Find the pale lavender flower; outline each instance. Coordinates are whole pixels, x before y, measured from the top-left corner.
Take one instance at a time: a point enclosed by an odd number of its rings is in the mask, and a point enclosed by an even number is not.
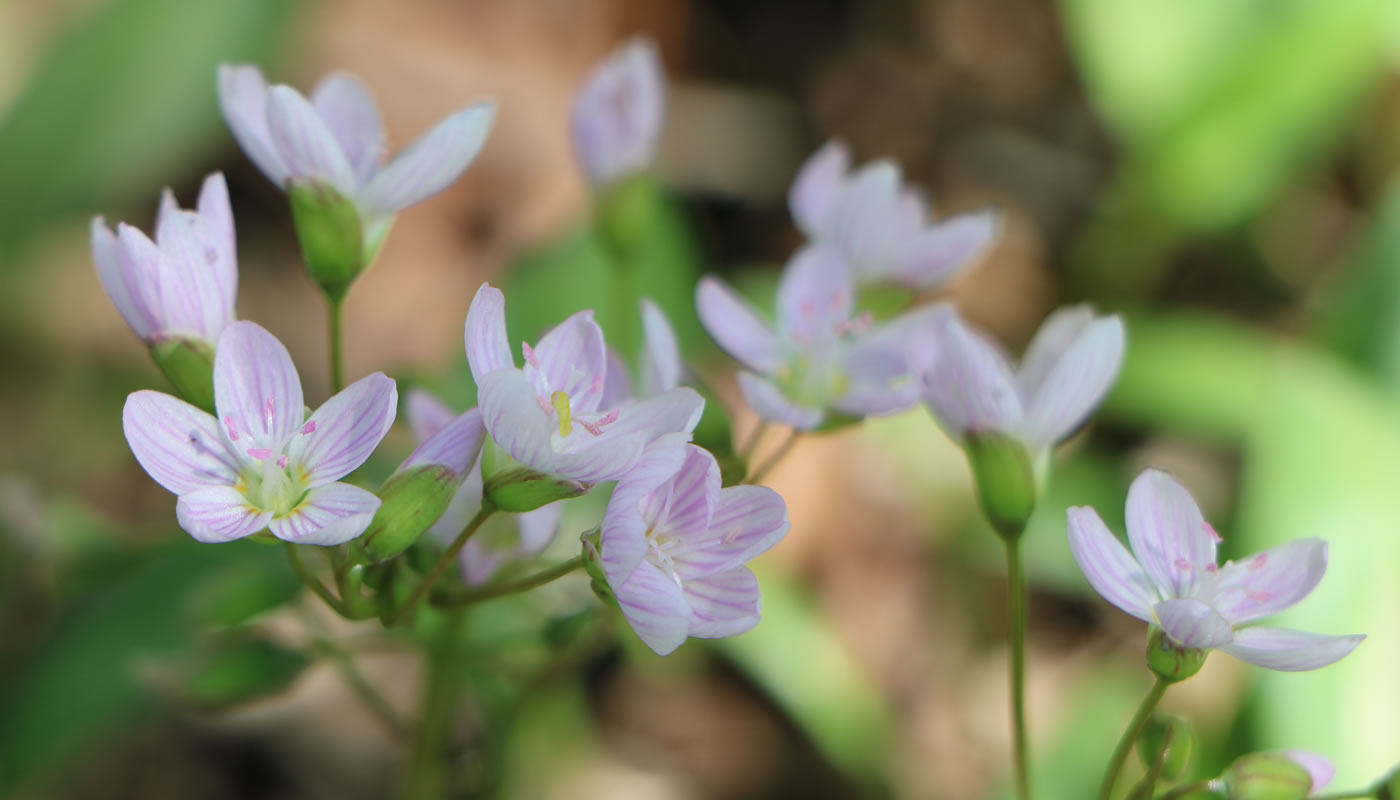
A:
[[[177,398],[150,390],[131,393],[123,410],[123,429],[135,457],[152,478],[178,496],[177,518],[181,527],[201,542],[222,542],[245,537],[269,527],[273,535],[289,542],[330,545],[352,540],[366,529],[381,501],[369,491],[337,481],[364,462],[387,432],[395,416],[397,394],[394,381],[377,372],[344,389],[306,419],[300,380],[288,352],[276,338],[253,322],[233,322],[217,340],[213,378],[217,418]]]
[[[479,585],[489,580],[501,566],[535,556],[543,552],[555,540],[563,504],[556,502],[532,511],[517,514],[498,512],[464,546],[459,559],[462,580],[469,585]],[[470,469],[465,472],[464,480],[441,517],[429,530],[430,534],[447,543],[457,536],[482,507],[483,485],[478,446],[473,452]],[[414,437],[421,442],[432,442],[449,426],[469,415],[479,421],[480,415],[477,409],[458,415],[436,397],[421,389],[414,389],[407,395],[405,409]]]
[[[721,489],[720,469],[710,452],[669,437],[652,445],[634,468],[619,482],[609,502],[601,528],[600,545],[603,572],[630,626],[647,646],[662,656],[674,651],[687,637],[718,638],[741,634],[759,622],[760,596],[756,578],[744,563],[775,545],[790,528],[783,498],[763,486],[738,486]]]
[[[571,117],[571,126],[574,146],[584,170],[594,184],[605,185],[648,167],[652,161],[664,119],[665,107],[665,75],[655,43],[637,36],[617,47],[590,75],[575,97]]]
[[[381,118],[372,96],[358,79],[340,72],[324,78],[308,99],[286,85],[269,86],[259,68],[249,65],[220,65],[218,78],[219,102],[231,132],[251,161],[285,192],[295,185],[319,185],[333,188],[359,209],[367,251],[374,252],[396,213],[442,191],[460,176],[480,151],[495,115],[495,103],[480,102],[449,116],[386,163],[382,163],[386,145]]]
[[[903,186],[899,165],[888,159],[873,161],[852,172],[849,152],[843,143],[834,139],[812,156],[801,169],[789,192],[790,210],[800,229],[813,241],[836,247],[850,263],[857,283],[893,283],[924,290],[942,284],[986,250],[997,230],[997,218],[990,212],[969,213],[930,223],[925,200],[916,190]]]
[[[817,428],[835,412],[851,417],[897,412],[916,403],[920,393],[916,373],[929,357],[927,337],[917,335],[950,310],[941,304],[917,309],[878,326],[867,315],[854,314],[855,286],[842,258],[830,248],[809,247],[799,251],[785,267],[778,286],[775,328],[770,325],[719,278],[705,277],[697,288],[697,310],[708,332],[723,349],[749,369],[738,376],[745,400],[762,419],[806,430]]]
[[[656,396],[680,386],[684,369],[674,330],[664,312],[651,299],[643,298],[640,303],[643,339],[640,357],[640,373],[635,392],[627,361],[611,347],[607,354],[607,371],[600,407],[611,407],[631,398],[643,399]]]
[[[1028,346],[1019,369],[1014,369],[1000,345],[962,321],[955,312],[942,316],[933,330],[938,354],[924,375],[923,398],[936,418],[954,439],[963,440],[968,434],[999,432],[1019,440],[1034,460],[1072,433],[1100,402],[1116,378],[1124,349],[1124,329],[1119,316],[1097,317],[1087,305],[1060,308],[1046,320]]]
[[[168,189],[163,193],[156,221],[154,241],[132,226],[119,222],[115,235],[99,215],[91,223],[91,249],[99,277],[113,303],[136,335],[149,344],[175,338],[199,339],[212,346],[224,328],[232,321],[238,280],[233,219],[223,174],[213,173],[204,180],[195,212],[181,209]]]
[[[1326,570],[1327,544],[1316,537],[1296,540],[1217,567],[1217,535],[1187,491],[1166,473],[1148,469],[1134,481],[1127,498],[1126,519],[1131,555],[1090,507],[1068,509],[1068,536],[1074,558],[1095,590],[1113,605],[1159,628],[1174,645],[1194,650],[1220,649],[1254,665],[1281,671],[1304,671],[1328,665],[1347,655],[1365,636],[1329,636],[1279,628],[1243,626],[1297,604],[1315,588]]]
[[[478,387],[478,400],[487,432],[498,446],[518,462],[535,471],[588,484],[620,478],[637,461],[646,445],[663,434],[692,431],[699,420],[705,401],[688,387],[674,388],[652,397],[608,407],[601,405],[608,376],[608,357],[603,335],[590,310],[578,312],[545,334],[534,348],[522,342],[525,367],[516,367],[507,340],[502,292],[484,283],[469,308],[465,328],[465,346],[470,367]]]

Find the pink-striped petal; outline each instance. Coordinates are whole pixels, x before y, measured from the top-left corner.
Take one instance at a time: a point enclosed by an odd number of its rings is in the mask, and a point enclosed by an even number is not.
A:
[[[458,179],[480,152],[495,116],[495,103],[483,101],[451,115],[407,147],[377,173],[357,198],[357,203],[365,217],[389,216],[438,194]]]
[[[208,251],[205,256],[212,266],[216,280],[231,312],[236,298],[238,277],[236,250],[236,240],[232,210],[225,179],[222,173],[216,172],[206,177],[197,200],[197,211],[200,223],[202,239]]]
[[[290,172],[273,144],[267,121],[267,101],[268,87],[260,69],[250,65],[220,65],[218,75],[218,93],[221,110],[235,140],[254,165],[279,187],[284,187]]]
[[[407,421],[415,440],[421,444],[426,441],[460,415],[427,390],[415,387],[407,393],[404,403]]]
[[[1219,647],[1225,652],[1254,665],[1280,671],[1306,671],[1320,668],[1334,663],[1347,655],[1364,639],[1365,635],[1331,636],[1288,629],[1265,627],[1248,627],[1236,631],[1233,642]]]
[[[1219,647],[1230,642],[1233,636],[1229,622],[1208,605],[1194,598],[1187,597],[1170,599],[1156,604],[1153,609],[1157,622],[1165,634],[1178,645],[1189,648],[1208,649]]]
[[[717,504],[706,531],[698,537],[704,542],[695,550],[677,559],[677,569],[688,587],[695,578],[706,578],[735,570],[746,562],[776,545],[790,528],[785,502],[776,492],[762,486],[734,486],[720,490]]]
[[[251,449],[264,449],[279,453],[301,426],[304,412],[303,395],[298,375],[287,350],[273,335],[254,323],[240,320],[227,326],[218,341],[214,360],[213,379],[218,416],[234,449],[245,454]]]
[[[995,238],[998,224],[996,214],[989,212],[977,212],[954,217],[932,224],[910,237],[899,259],[900,263],[896,276],[899,283],[921,290],[932,289],[944,283],[977,259]]]
[[[435,464],[445,466],[456,476],[464,477],[470,468],[479,458],[485,435],[479,409],[474,408],[456,417],[420,444],[400,466],[397,471],[404,471],[422,466]]]
[[[129,395],[123,410],[123,427],[126,438],[137,460],[150,476],[170,492],[182,494],[205,488],[233,485],[239,475],[239,458],[230,451],[216,420],[205,412],[180,399],[155,391],[139,391]]]
[[[642,396],[652,396],[680,385],[682,368],[679,347],[673,328],[663,311],[649,299],[643,298],[641,302],[641,315],[643,327],[643,348],[640,373],[641,391]]]
[[[1086,304],[1061,306],[1053,311],[1042,323],[1024,351],[1016,377],[1022,397],[1033,398],[1069,349],[1095,319],[1093,308]]]
[[[683,643],[691,627],[691,610],[679,585],[650,562],[642,561],[620,584],[609,581],[626,620],[641,640],[658,655],[668,655]]]
[[[480,385],[484,376],[496,370],[514,366],[505,323],[505,302],[503,293],[488,283],[483,283],[474,297],[466,318],[464,339],[467,357],[474,381]]]
[[[710,519],[719,502],[721,483],[720,470],[713,456],[703,448],[687,444],[684,449],[685,457],[680,467],[663,486],[649,495],[642,505],[642,514],[649,528],[664,532],[668,537],[693,538],[704,538],[710,529]]]
[[[160,251],[158,281],[164,325],[167,333],[193,335],[212,342],[234,317],[234,297],[226,292],[226,282],[219,278],[220,254],[204,236],[202,221],[196,213],[177,209],[163,215],[157,231],[157,244]],[[124,231],[134,230],[124,226]]]
[[[176,505],[177,520],[181,528],[198,541],[209,543],[227,542],[254,534],[268,526],[272,514],[256,508],[249,504],[245,496],[230,486],[216,486],[200,489],[180,495]]]
[[[705,402],[703,397],[689,387],[678,387],[654,396],[624,404],[618,407],[616,419],[603,429],[603,437],[638,434],[648,444],[665,435],[676,433],[684,434],[687,440],[702,416]]]
[[[92,255],[100,281],[113,304],[135,334],[143,340],[150,341],[159,332],[160,326],[154,312],[153,294],[157,291],[154,279],[156,264],[134,263],[123,254],[117,238],[107,226],[104,219],[100,216],[93,219],[90,227]],[[147,253],[152,260],[159,257],[153,246]]]
[[[1216,544],[1212,529],[1206,523],[1197,505],[1186,489],[1165,472],[1149,468],[1135,480],[1129,490],[1126,507],[1126,525],[1133,554],[1159,589],[1164,599],[1193,596],[1207,567],[1213,568],[1216,562]]]
[[[355,175],[340,145],[310,103],[297,91],[287,86],[275,85],[267,90],[267,124],[272,144],[286,168],[288,182],[305,181],[327,184],[349,199],[353,198],[356,187]]]
[[[604,572],[611,584],[616,585],[624,581],[641,563],[648,548],[647,533],[653,521],[644,512],[644,506],[653,494],[670,481],[682,467],[688,456],[689,447],[681,436],[671,435],[650,445],[617,484],[607,506],[601,527],[601,557]]]
[[[451,542],[464,528],[481,508],[483,489],[480,460],[469,471],[441,517],[430,527],[429,534],[437,538],[444,544]]]
[[[394,381],[381,373],[376,372],[357,381],[330,398],[300,428],[285,452],[291,463],[305,470],[308,485],[317,486],[335,481],[359,467],[372,453],[391,427],[397,411],[397,389]],[[453,430],[461,435],[463,445],[469,444],[476,420],[464,416],[460,429]],[[474,456],[465,460],[462,471],[474,460]]]
[[[1010,365],[999,347],[982,333],[971,328],[955,314],[946,314],[935,331],[937,354],[923,379],[923,397],[935,417],[954,439],[960,439],[969,432],[992,430],[1010,433],[1022,419],[1022,406]]]
[[[310,490],[297,508],[285,516],[273,518],[269,523],[270,531],[278,538],[292,543],[327,546],[341,544],[359,536],[367,529],[381,503],[380,499],[368,491],[348,484],[336,482],[318,486]]]
[[[576,96],[571,113],[571,135],[581,164],[592,182],[599,185],[610,183],[629,173],[643,169],[651,163],[664,120],[665,106],[665,75],[658,51],[650,40],[637,37],[624,42],[591,74]]]
[[[1032,394],[1026,394],[1026,417],[1024,423],[1024,437],[1029,444],[1051,446],[1071,434],[1098,405],[1114,382],[1121,365],[1124,347],[1124,331],[1121,319],[1117,315],[1095,320],[1085,327],[1045,376]]]
[[[698,638],[718,638],[739,635],[755,627],[760,620],[761,600],[757,579],[747,567],[740,567],[731,571],[704,578],[685,581],[683,591],[685,602],[690,607],[689,635]]]
[[[554,452],[550,438],[557,429],[549,411],[540,406],[533,388],[520,370],[513,369],[500,369],[481,376],[478,380],[478,400],[485,428],[492,439],[515,460],[536,470],[547,473],[552,472],[554,467]]]
[[[776,372],[783,364],[783,346],[771,329],[753,310],[750,305],[721,280],[711,277],[704,277],[697,287],[696,301],[699,317],[710,335],[728,354],[748,367],[762,373]]]
[[[378,168],[385,146],[385,137],[379,112],[371,93],[357,78],[346,73],[333,73],[322,80],[311,95],[311,104],[344,153],[358,186],[366,185]]]
[[[1127,550],[1109,530],[1094,509],[1087,507],[1074,507],[1067,510],[1069,544],[1074,559],[1090,584],[1104,599],[1133,616],[1147,622],[1154,622],[1152,607],[1159,599],[1156,589],[1143,569]]]
[[[850,319],[854,301],[852,282],[848,268],[838,251],[829,247],[808,245],[792,257],[780,278],[777,293],[777,319],[779,329],[802,350],[810,344],[834,338],[839,327]]]
[[[818,240],[836,246],[848,261],[855,279],[860,282],[879,281],[892,277],[899,266],[898,257],[908,245],[900,236],[898,221],[901,204],[901,174],[897,164],[887,159],[881,159],[862,166],[851,173],[844,182]]]
[[[550,467],[546,471],[584,483],[593,483],[620,479],[637,461],[647,444],[647,438],[639,434],[613,435],[600,436],[590,441],[583,441],[592,434],[574,431],[574,437],[577,441],[568,445],[572,448],[555,452]]]
[[[606,359],[607,366],[601,396],[598,407],[602,409],[612,409],[633,398],[629,369],[627,362],[613,348],[608,348]]]
[[[1260,619],[1293,606],[1309,594],[1322,579],[1327,567],[1327,543],[1320,539],[1306,538],[1286,543],[1220,568],[1213,581],[1207,581],[1208,595],[1201,597],[1234,624]]]
[[[549,391],[562,391],[568,395],[573,411],[586,413],[598,409],[603,393],[603,382],[607,368],[607,351],[602,330],[594,319],[591,309],[575,313],[542,336],[533,350],[534,362],[527,364],[524,370],[528,376],[537,369]]]
[[[762,420],[788,425],[798,430],[809,430],[818,426],[825,417],[825,410],[818,408],[813,408],[799,405],[789,400],[777,386],[769,381],[751,373],[741,372],[738,376],[738,382],[745,401]]]
[[[809,158],[802,166],[791,187],[788,198],[790,211],[799,228],[809,237],[816,238],[828,218],[828,214],[850,166],[850,152],[841,140],[831,140]]]

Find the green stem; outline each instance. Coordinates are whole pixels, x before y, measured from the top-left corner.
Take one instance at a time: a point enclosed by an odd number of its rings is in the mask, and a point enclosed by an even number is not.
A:
[[[1125,731],[1111,757],[1100,792],[1100,800],[1111,800],[1113,787],[1132,749],[1151,715],[1163,697],[1170,683],[1159,677]]]
[[[329,660],[349,687],[392,736],[399,737],[407,736],[408,729],[391,704],[379,693],[354,664],[350,655],[328,639],[317,638],[312,640],[312,647]]]
[[[454,563],[466,543],[476,532],[495,509],[491,505],[484,504],[481,508],[432,566],[404,603],[388,620],[388,627],[395,627],[407,620],[418,604],[428,593],[450,564]]]
[[[402,800],[440,800],[447,795],[448,776],[446,766],[451,724],[454,713],[460,680],[456,669],[461,639],[460,634],[465,612],[454,611],[448,613],[442,621],[442,626],[432,641],[425,664],[424,690],[419,721],[404,778],[401,796]]]
[[[1022,800],[1028,800],[1031,796],[1024,693],[1025,683],[1025,644],[1027,625],[1027,611],[1026,590],[1020,554],[1019,537],[1009,537],[1004,540],[1006,545],[1008,576],[1009,632],[1010,650],[1010,683],[1013,729],[1013,763],[1018,796]]]
[[[344,606],[325,585],[308,570],[301,558],[297,545],[290,542],[285,542],[285,547],[294,570],[306,586],[310,589],[333,610],[342,617],[352,618]]]
[[[763,421],[759,421],[751,432],[740,445],[737,451],[737,455],[746,461],[752,454],[765,432],[769,427],[770,423]]]
[[[799,431],[793,430],[772,455],[749,474],[742,483],[747,484],[758,484],[789,452],[795,444],[799,437]]]
[[[1144,777],[1131,791],[1129,795],[1130,800],[1151,800],[1157,785],[1161,778],[1167,758],[1170,753],[1175,731],[1173,727],[1168,727],[1164,733],[1162,744],[1148,772]]]
[[[1210,791],[1214,780],[1212,779],[1184,785],[1175,788],[1157,797],[1156,800],[1175,800],[1197,792]]]
[[[342,321],[343,297],[328,296],[329,344],[330,374],[333,394],[338,393],[344,388],[343,351],[342,342]]]
[[[557,565],[517,580],[481,587],[467,589],[444,597],[434,604],[445,608],[459,608],[500,597],[527,591],[546,584],[573,572],[583,566],[583,556],[578,556]]]
[[[1378,796],[1375,790],[1371,789],[1340,793],[1312,796],[1311,800],[1365,800],[1369,798],[1375,798]]]

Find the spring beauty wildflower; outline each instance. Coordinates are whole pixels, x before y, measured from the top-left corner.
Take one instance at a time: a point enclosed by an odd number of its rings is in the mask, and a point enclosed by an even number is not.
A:
[[[554,502],[532,511],[515,514],[497,514],[485,523],[480,531],[465,543],[459,558],[463,582],[469,585],[486,583],[504,564],[520,561],[542,553],[555,539],[563,506],[561,502]],[[442,515],[428,532],[446,543],[454,539],[482,507],[483,485],[480,461],[473,452],[472,464]],[[441,431],[464,417],[471,415],[480,420],[479,410],[474,409],[459,416],[440,400],[424,390],[415,389],[406,396],[405,411],[415,438],[421,442],[428,442],[441,435]]]
[[[1148,469],[1133,482],[1126,502],[1126,522],[1131,553],[1115,538],[1092,508],[1080,507],[1068,509],[1068,535],[1073,556],[1089,582],[1103,598],[1128,613],[1160,629],[1174,647],[1195,650],[1219,649],[1257,666],[1283,671],[1306,671],[1329,665],[1350,653],[1365,636],[1330,636],[1280,628],[1245,625],[1296,605],[1317,586],[1327,567],[1327,543],[1314,537],[1296,540],[1225,565],[1217,565],[1217,536],[1188,492],[1165,472]]]
[[[91,222],[91,249],[97,272],[106,292],[133,332],[149,345],[173,339],[196,339],[211,348],[227,325],[233,321],[238,278],[233,220],[225,181],[221,173],[213,173],[204,180],[195,211],[180,209],[169,189],[163,193],[156,220],[154,241],[132,225],[119,223],[114,234],[100,215]]]
[[[286,85],[268,85],[259,68],[249,65],[221,65],[217,76],[220,107],[236,141],[255,165],[283,191],[303,190],[318,196],[334,193],[331,199],[321,197],[322,204],[338,198],[351,204],[359,219],[364,264],[373,258],[396,213],[441,192],[458,178],[479,153],[496,113],[493,102],[480,102],[449,116],[384,164],[385,134],[377,106],[365,86],[353,76],[337,73],[324,78],[308,99]]]
[[[587,484],[621,478],[636,461],[647,444],[666,433],[693,431],[703,409],[704,399],[687,387],[673,388],[651,397],[604,408],[602,401],[608,377],[608,357],[603,335],[590,310],[579,311],[548,332],[533,346],[521,343],[525,366],[516,367],[507,340],[503,293],[486,283],[478,290],[467,316],[464,339],[469,364],[478,387],[478,399],[487,431],[496,446],[516,462],[533,471]],[[490,464],[484,464],[488,483],[493,472]]]
[[[674,330],[662,309],[647,297],[640,300],[643,341],[639,359],[640,366],[635,387],[627,361],[611,347],[607,353],[608,362],[601,406],[612,407],[626,400],[654,397],[681,385],[684,369]]]
[[[889,159],[880,159],[851,172],[849,151],[841,141],[831,141],[811,157],[800,170],[789,192],[790,211],[799,228],[813,241],[836,248],[851,265],[857,284],[892,283],[916,289],[930,289],[943,283],[977,258],[993,240],[997,225],[996,216],[989,212],[969,213],[930,223],[927,205],[920,193],[902,185],[900,167]]]
[[[652,445],[634,468],[618,483],[605,513],[599,542],[603,573],[629,624],[646,645],[662,656],[674,651],[687,637],[716,638],[739,635],[759,622],[760,598],[758,582],[745,563],[775,545],[790,528],[783,498],[766,487],[744,486],[721,488],[720,470],[713,456],[702,448],[669,438]]]
[[[596,186],[611,184],[628,175],[646,169],[652,162],[665,115],[665,76],[656,45],[646,38],[632,38],[620,45],[590,75],[576,95],[571,115],[571,128],[574,147],[585,172]]]
[[[152,390],[131,393],[123,410],[123,429],[134,456],[153,479],[178,496],[177,517],[180,526],[200,542],[223,542],[245,537],[268,528],[276,538],[295,543],[333,545],[353,539],[367,528],[381,501],[369,491],[337,481],[364,462],[387,432],[395,416],[397,394],[394,381],[377,372],[338,392],[307,419],[298,375],[285,347],[267,331],[252,322],[233,322],[217,340],[213,382],[218,418],[176,398]]]
[[[941,305],[917,309],[878,326],[869,315],[854,314],[855,288],[847,266],[831,248],[812,246],[799,251],[785,267],[778,285],[775,326],[768,325],[746,301],[718,278],[704,277],[697,289],[697,309],[704,326],[719,345],[748,369],[738,376],[745,400],[761,419],[807,430],[819,427],[835,413],[848,417],[897,412],[918,401],[919,386],[914,374],[927,357],[928,337],[915,335],[950,310]]]

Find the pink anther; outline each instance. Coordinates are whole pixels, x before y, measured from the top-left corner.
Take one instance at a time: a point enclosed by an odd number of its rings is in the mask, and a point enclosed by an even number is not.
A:
[[[601,391],[603,386],[604,381],[602,375],[595,375],[591,383],[589,390],[589,394],[595,394]]]
[[[1209,574],[1215,574],[1219,571],[1219,567],[1215,564],[1209,564],[1205,567],[1205,571]]]
[[[1174,565],[1177,569],[1188,572],[1192,570],[1193,566],[1190,562],[1183,558],[1178,558],[1174,563]]]
[[[1256,572],[1264,568],[1268,559],[1267,553],[1258,553],[1250,562],[1247,569],[1252,572]]]
[[[236,441],[239,439],[240,435],[236,427],[235,421],[231,415],[225,415],[224,420],[230,441]]]
[[[277,459],[277,464],[278,468],[283,469],[287,468],[288,462],[288,457],[284,454]]]
[[[299,431],[303,434],[310,434],[315,432],[317,428],[316,422],[312,420],[308,420]]]
[[[526,362],[536,369],[541,369],[538,360],[534,351],[528,343],[522,341],[522,351]]]
[[[1262,604],[1268,602],[1272,599],[1272,593],[1265,591],[1247,591],[1246,593],[1248,598],[1258,604]]]
[[[273,453],[271,449],[265,448],[251,448],[246,451],[249,456],[260,461],[265,460],[272,457]]]
[[[1202,521],[1202,526],[1206,533],[1211,537],[1214,542],[1219,543],[1223,541],[1222,537],[1218,533],[1209,522]]]
[[[540,395],[536,395],[535,398],[539,407],[546,416],[551,416],[554,411],[553,407],[550,402]]]
[[[615,409],[595,421],[591,422],[581,419],[575,420],[591,434],[595,436],[601,436],[603,432],[603,427],[616,421],[619,412]]]
[[[265,424],[270,430],[274,417],[274,401],[272,397],[268,397],[265,402],[264,416],[265,420]]]

